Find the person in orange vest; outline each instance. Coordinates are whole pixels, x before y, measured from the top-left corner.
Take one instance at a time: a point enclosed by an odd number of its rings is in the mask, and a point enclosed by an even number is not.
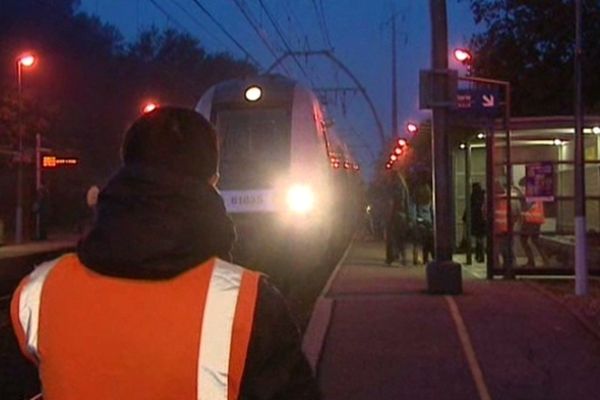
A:
[[[228,262],[235,232],[216,187],[218,163],[217,137],[213,127],[200,114],[188,109],[163,107],[142,116],[127,131],[122,149],[123,165],[102,190],[98,199],[96,220],[92,228],[79,242],[77,251],[41,265],[22,281],[13,296],[11,306],[12,324],[22,352],[37,365],[44,399],[192,399],[215,400],[252,399],[319,399],[319,394],[311,369],[302,352],[299,333],[282,297],[264,276]]]
[[[527,258],[527,263],[522,267],[527,267],[531,268],[535,267],[535,259],[533,250],[529,243],[531,240],[531,244],[536,248],[542,259],[544,266],[548,266],[548,258],[539,243],[539,238],[541,227],[545,221],[544,206],[543,202],[538,200],[532,202],[528,202],[523,194],[522,199],[522,203],[520,235],[520,242]],[[519,185],[523,187],[525,186],[525,178],[523,178],[519,181]]]
[[[494,219],[494,229],[498,243],[494,249],[497,264],[505,268],[509,262],[513,266],[514,258],[514,253],[508,233],[509,229],[508,206],[507,192],[500,182],[496,182],[494,186],[494,190],[496,198],[495,202]],[[510,223],[514,226],[520,212],[520,207],[518,199],[518,192],[513,189],[511,196],[511,216]],[[502,265],[498,259],[498,255],[502,255]]]

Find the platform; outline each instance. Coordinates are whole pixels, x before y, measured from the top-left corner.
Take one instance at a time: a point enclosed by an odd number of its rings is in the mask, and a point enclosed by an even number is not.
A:
[[[600,391],[600,341],[567,310],[523,281],[485,280],[463,269],[464,294],[457,296],[438,296],[426,294],[424,267],[394,265],[390,268],[383,263],[383,243],[366,243],[354,243],[318,302],[305,336],[305,350],[316,370],[325,400],[374,399],[588,399],[597,398]]]

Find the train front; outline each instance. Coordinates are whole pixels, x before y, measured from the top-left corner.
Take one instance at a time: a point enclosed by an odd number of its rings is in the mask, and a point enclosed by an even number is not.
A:
[[[265,76],[246,80],[235,80],[219,84],[208,90],[195,108],[216,126],[220,145],[220,181],[218,186],[229,214],[235,222],[238,238],[234,251],[234,260],[277,276],[293,262],[304,265],[296,268],[313,268],[326,250],[331,232],[331,206],[327,148],[318,103],[311,92],[298,86],[295,82],[280,76]]]

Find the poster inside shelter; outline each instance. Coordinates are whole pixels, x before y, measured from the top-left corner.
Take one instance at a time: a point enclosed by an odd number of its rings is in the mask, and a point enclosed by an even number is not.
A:
[[[554,201],[554,167],[553,163],[547,162],[540,162],[542,163],[526,164],[526,184],[525,188],[526,192],[525,194],[528,200],[541,201]]]

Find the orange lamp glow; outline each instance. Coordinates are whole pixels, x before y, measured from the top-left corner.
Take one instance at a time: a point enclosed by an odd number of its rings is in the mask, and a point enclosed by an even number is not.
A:
[[[159,107],[159,106],[156,102],[150,101],[146,103],[145,104],[142,109],[142,112],[145,114],[149,113],[153,111]]]
[[[410,122],[406,125],[406,131],[412,134],[416,134],[418,131],[419,130],[417,124]]]
[[[30,67],[34,65],[36,61],[36,57],[33,54],[29,53],[22,53],[17,59],[18,64],[25,67]]]
[[[454,50],[454,55],[455,59],[462,63],[466,63],[470,62],[472,58],[472,54],[468,50],[460,48]]]

